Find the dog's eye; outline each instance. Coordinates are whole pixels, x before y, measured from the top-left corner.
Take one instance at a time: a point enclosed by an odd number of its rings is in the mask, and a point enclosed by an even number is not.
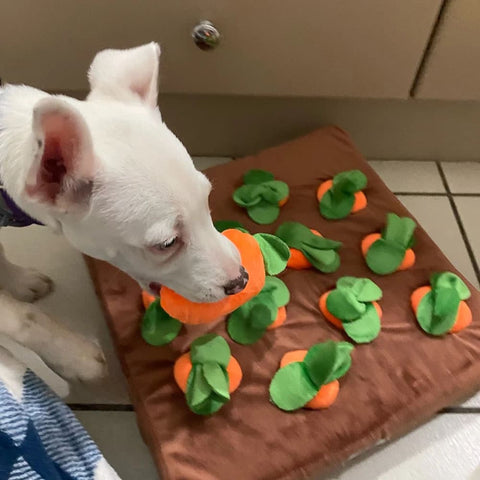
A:
[[[174,246],[177,242],[178,237],[172,237],[172,238],[165,242],[154,245],[153,248],[154,250],[161,251],[166,250]]]

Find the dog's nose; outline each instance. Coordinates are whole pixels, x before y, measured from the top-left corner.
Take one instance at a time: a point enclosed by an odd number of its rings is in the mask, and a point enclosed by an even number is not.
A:
[[[248,281],[249,275],[242,265],[240,268],[240,275],[235,279],[229,282],[224,286],[224,290],[226,295],[233,295],[238,293],[242,291],[245,287]]]

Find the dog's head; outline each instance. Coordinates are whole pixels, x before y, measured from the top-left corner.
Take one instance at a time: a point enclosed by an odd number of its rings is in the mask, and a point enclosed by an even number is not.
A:
[[[100,52],[94,59],[89,72],[91,92],[84,103],[65,97],[45,96],[34,105],[31,138],[34,160],[28,171],[25,191],[29,199],[42,209],[42,219],[46,212],[60,224],[62,231],[73,245],[86,254],[108,261],[126,272],[140,283],[142,287],[156,289],[158,284],[166,285],[192,301],[207,302],[217,301],[244,288],[248,276],[241,266],[239,253],[230,241],[215,230],[210,214],[208,200],[211,186],[207,178],[194,168],[191,158],[182,144],[163,122],[157,104],[157,82],[160,48],[154,43],[128,50],[108,50]]]

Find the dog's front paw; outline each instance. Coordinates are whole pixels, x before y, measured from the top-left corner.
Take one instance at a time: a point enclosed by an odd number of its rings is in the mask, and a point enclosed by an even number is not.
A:
[[[26,302],[33,302],[49,294],[53,289],[53,281],[47,276],[33,269],[24,268],[15,266],[11,272],[11,278],[7,287],[11,294],[18,300]]]
[[[69,345],[69,350],[68,361],[63,361],[61,365],[57,365],[55,369],[58,374],[67,380],[83,382],[94,382],[106,377],[108,371],[106,359],[101,347],[95,342],[82,337],[77,336],[72,344]]]

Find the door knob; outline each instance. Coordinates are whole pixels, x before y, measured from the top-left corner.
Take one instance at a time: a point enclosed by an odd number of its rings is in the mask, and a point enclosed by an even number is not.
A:
[[[196,45],[202,50],[211,50],[217,47],[220,42],[221,35],[217,28],[209,21],[200,21],[194,28],[192,32],[192,37]]]

